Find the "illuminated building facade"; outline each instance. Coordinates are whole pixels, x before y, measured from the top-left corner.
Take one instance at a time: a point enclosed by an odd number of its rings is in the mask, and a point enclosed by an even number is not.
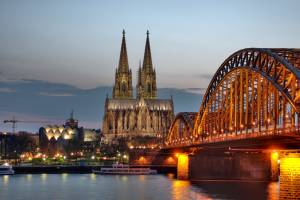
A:
[[[95,147],[100,141],[100,130],[96,130],[86,129],[78,126],[78,120],[73,119],[73,112],[70,118],[66,121],[64,125],[50,125],[43,127],[39,128],[39,144],[42,152],[48,153],[49,155],[53,155],[59,152],[63,152],[81,150],[84,148],[89,151]]]
[[[156,73],[152,63],[150,44],[149,37],[149,33],[147,30],[147,35],[144,56],[143,65],[138,67],[138,75],[136,88],[137,97],[133,99],[132,88],[132,76],[131,69],[129,68],[125,37],[125,33],[123,30],[123,35],[118,68],[116,70],[115,77],[115,81],[112,98],[106,98],[105,107],[105,112],[103,122],[103,135],[109,140],[114,137],[125,136],[155,136],[164,137],[174,117],[174,108],[172,99],[157,99]]]

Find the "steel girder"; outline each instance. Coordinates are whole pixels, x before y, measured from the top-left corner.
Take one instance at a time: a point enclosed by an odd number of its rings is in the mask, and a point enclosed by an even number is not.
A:
[[[300,49],[278,49],[256,48],[246,48],[248,49],[243,49],[236,52],[226,59],[223,63],[219,68],[213,77],[203,98],[199,113],[195,123],[195,128],[200,123],[203,113],[210,98],[220,83],[227,74],[234,70],[238,68],[247,68],[256,72],[260,74],[272,83],[287,99],[295,109],[298,113],[300,110],[300,67]],[[292,95],[292,88],[290,84],[292,78],[296,80],[296,91]]]
[[[197,119],[190,120],[185,116],[188,114],[178,113],[170,128],[166,143],[167,146],[186,145],[187,141],[181,142],[187,138],[181,138],[183,134],[178,135],[174,127],[179,123],[183,123],[189,128],[193,127],[193,132],[185,133],[191,136],[189,140],[189,145],[200,142],[198,127],[204,118],[214,122],[215,126],[219,126],[218,123],[224,123],[216,120],[217,112],[213,111],[215,106],[219,106],[219,97],[223,98],[223,92],[218,91],[222,86],[228,77],[232,75],[231,79],[238,79],[226,86],[226,95],[232,95],[233,94],[237,97],[228,96],[226,101],[235,101],[227,103],[232,107],[237,105],[245,107],[248,110],[236,111],[234,107],[234,112],[240,112],[240,122],[245,121],[250,124],[249,117],[260,117],[258,123],[266,123],[267,130],[270,122],[269,115],[277,115],[281,112],[281,116],[285,116],[287,109],[287,102],[292,108],[292,115],[299,114],[300,108],[300,49],[275,49],[253,48],[249,48],[238,51],[227,58],[219,68],[213,77],[203,98],[198,114],[192,114]],[[222,138],[216,137],[224,141],[225,132],[223,128],[218,130],[220,132],[210,130],[212,135],[219,134]],[[248,84],[251,84],[248,80],[248,75],[252,77],[252,91],[248,91]],[[278,119],[278,116],[275,116],[273,127],[276,129],[277,120],[281,120],[286,121],[286,119]],[[247,100],[250,94],[253,102],[244,103],[244,95]],[[244,80],[243,76],[247,76],[247,86],[243,86]],[[228,116],[223,112],[233,113],[226,109],[222,111],[224,116]],[[271,114],[267,113],[269,108],[273,109]],[[269,97],[267,93],[271,91],[273,96]],[[235,133],[237,138],[239,138],[241,133]],[[260,90],[268,87],[267,91],[259,91]],[[256,113],[248,114],[252,112],[255,108]],[[261,95],[262,99],[257,100],[257,98]],[[257,84],[254,87],[254,78]],[[272,101],[270,104],[263,101]],[[291,123],[295,124],[296,119]],[[250,93],[245,95],[245,91]],[[260,77],[265,78],[262,81]],[[252,103],[256,105],[247,105]],[[209,104],[210,108],[206,109]],[[212,105],[213,101],[216,105]],[[244,130],[244,127],[239,128]],[[259,131],[261,131],[260,124]],[[193,126],[191,123],[193,120]]]
[[[167,136],[166,141],[170,141],[176,138],[181,139],[182,139],[183,136],[188,138],[189,139],[191,134],[193,133],[194,127],[194,123],[197,113],[195,112],[181,112],[177,114],[170,127],[168,133],[169,133]]]

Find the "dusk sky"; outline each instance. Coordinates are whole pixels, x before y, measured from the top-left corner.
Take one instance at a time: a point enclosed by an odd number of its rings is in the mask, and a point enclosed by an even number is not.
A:
[[[146,34],[146,30],[149,29],[153,60],[157,73],[158,87],[187,88],[206,87],[211,77],[223,61],[232,53],[242,48],[253,47],[278,47],[291,48],[300,46],[300,27],[299,23],[300,15],[300,1],[271,0],[243,1],[199,1],[145,1],[60,1],[25,1],[1,0],[0,7],[0,72],[1,80],[11,80],[30,79],[69,84],[84,89],[100,86],[112,86],[115,68],[117,67],[121,41],[121,34],[123,27],[126,31],[127,46],[130,66],[135,79],[139,61],[143,56]]]

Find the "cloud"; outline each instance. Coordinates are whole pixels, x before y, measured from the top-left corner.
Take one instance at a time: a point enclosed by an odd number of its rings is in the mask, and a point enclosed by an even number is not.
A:
[[[0,93],[13,93],[17,91],[11,88],[0,88]]]
[[[2,77],[0,76],[0,83],[28,83],[32,82],[30,80],[22,79],[16,79],[12,78]],[[0,74],[1,75],[1,72]]]
[[[55,93],[43,92],[38,93],[43,96],[52,96],[59,97],[63,97],[76,96],[74,94],[68,93]]]
[[[186,92],[187,92],[195,94],[203,94],[201,95],[205,94],[206,90],[206,88],[187,88],[183,90]]]

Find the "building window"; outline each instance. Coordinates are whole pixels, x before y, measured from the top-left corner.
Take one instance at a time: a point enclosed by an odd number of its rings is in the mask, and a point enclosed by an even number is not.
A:
[[[125,83],[122,83],[122,92],[125,93],[126,91],[126,87]]]
[[[147,90],[150,94],[151,90],[151,86],[149,82],[148,85],[147,87],[149,88]]]

